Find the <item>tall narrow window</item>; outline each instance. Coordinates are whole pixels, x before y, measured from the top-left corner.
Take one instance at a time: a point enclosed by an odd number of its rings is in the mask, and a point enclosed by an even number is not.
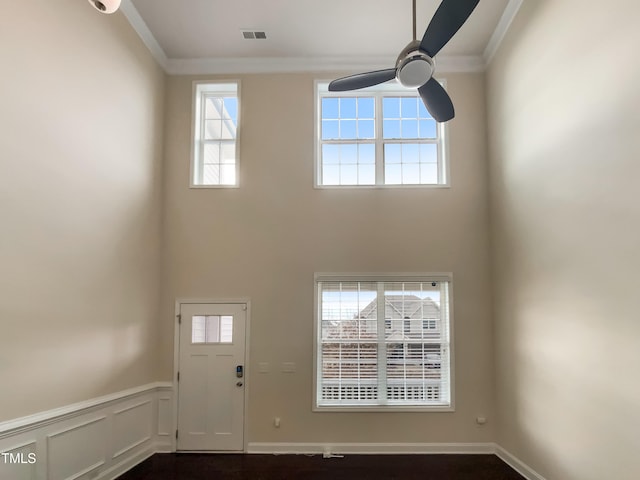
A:
[[[357,410],[378,409],[432,408],[448,409],[452,407],[449,297],[451,284],[449,276],[380,276],[370,277],[358,275],[341,276],[317,275],[316,386],[315,406],[318,410],[345,409]]]
[[[238,146],[239,106],[238,83],[195,83],[193,143],[191,182],[191,187],[232,187],[238,185]]]

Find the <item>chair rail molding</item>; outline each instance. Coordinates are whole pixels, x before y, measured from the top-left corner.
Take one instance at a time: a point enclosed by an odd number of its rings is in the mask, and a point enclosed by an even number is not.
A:
[[[112,480],[155,453],[171,451],[173,447],[172,422],[173,387],[171,383],[157,382],[67,406],[0,423],[0,479],[32,480],[57,479],[73,480],[89,478],[93,480]]]

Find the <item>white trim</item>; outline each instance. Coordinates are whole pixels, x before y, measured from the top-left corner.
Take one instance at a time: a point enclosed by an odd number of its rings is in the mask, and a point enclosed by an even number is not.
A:
[[[355,72],[387,68],[395,65],[396,56],[372,56],[308,57],[244,57],[222,58],[168,58],[163,49],[148,27],[131,0],[123,0],[120,9],[149,50],[154,58],[167,74],[174,75],[265,73],[286,73],[320,71],[344,71]],[[466,55],[436,56],[436,70],[438,74],[447,73],[472,73],[483,72],[490,63],[505,35],[523,0],[510,0],[507,5],[482,55]]]
[[[0,423],[0,439],[47,425],[64,419],[71,418],[108,405],[132,397],[162,389],[172,389],[172,384],[165,382],[156,382],[115,393],[92,399],[66,406],[7,421]]]
[[[172,435],[171,430],[173,426],[172,418],[172,414],[173,410],[171,402],[173,398],[164,396],[159,396],[158,401],[158,420],[159,418],[158,424],[157,435],[160,437],[167,437]],[[168,431],[161,430],[161,425],[160,421],[161,415],[160,411],[161,407],[161,404],[167,402],[169,406],[168,411],[172,413],[169,416],[169,422],[167,422],[169,429]]]
[[[96,418],[91,419],[82,423],[76,424],[69,428],[63,430],[57,431],[48,435],[47,436],[47,440],[60,436],[64,434],[87,426],[92,424],[104,421],[107,417],[103,415],[103,416]]]
[[[499,445],[495,445],[495,455],[497,456],[517,472],[528,480],[545,480],[545,478],[512,454],[507,451]]]
[[[171,75],[220,74],[265,73],[287,73],[317,71],[345,71],[388,68],[395,64],[395,58],[389,57],[318,57],[314,58],[308,57],[232,57],[230,58],[205,58],[183,59],[169,59],[167,66],[167,73]]]
[[[160,452],[157,447],[155,448],[148,448],[139,453],[108,469],[101,473],[95,480],[113,480],[117,478],[149,458],[156,453]]]
[[[244,420],[243,443],[243,453],[247,451],[249,440],[249,398],[251,398],[249,393],[251,382],[248,381],[248,373],[250,362],[250,353],[251,349],[250,347],[251,303],[249,299],[242,303],[246,304],[245,327],[245,358],[243,378],[244,384]]]
[[[383,413],[402,412],[414,412],[447,413],[455,412],[455,363],[453,307],[453,276],[452,272],[426,273],[413,272],[403,273],[336,273],[314,272],[313,345],[312,402],[312,411],[320,413],[339,412],[379,412]],[[382,404],[370,405],[318,405],[318,395],[320,363],[321,359],[318,353],[320,340],[320,316],[319,283],[324,282],[374,282],[378,283],[391,282],[413,282],[431,282],[446,283],[447,287],[448,326],[449,336],[447,340],[449,351],[448,373],[449,399],[448,404],[434,405],[425,404],[421,405]],[[381,381],[386,385],[386,380]],[[380,383],[380,374],[378,378]]]
[[[280,73],[340,71],[359,72],[393,67],[396,61],[396,57],[366,57],[358,56],[346,57],[244,57],[220,58],[168,59],[165,70],[170,75],[225,74],[260,73]],[[438,74],[447,73],[456,73],[483,72],[485,65],[482,56],[458,56],[441,56],[436,59],[436,70]]]
[[[112,457],[114,459],[123,455],[124,454],[150,440],[151,440],[151,431],[150,434],[135,441],[129,445],[114,453]],[[152,400],[148,400],[117,410],[113,410],[113,417],[119,415],[131,410],[152,404]],[[158,430],[156,427],[156,434],[158,434]]]
[[[251,301],[249,297],[223,298],[205,298],[201,297],[191,298],[184,298],[182,297],[175,300],[174,313],[175,317],[174,340],[174,356],[173,383],[174,399],[172,413],[172,425],[174,433],[178,428],[178,392],[179,386],[177,382],[177,374],[179,370],[180,358],[179,348],[180,344],[180,324],[177,320],[181,310],[181,305],[186,304],[244,304],[246,307],[245,322],[245,345],[244,382],[244,414],[243,437],[243,451],[234,452],[226,451],[223,453],[246,453],[248,448],[249,426],[249,394],[250,382],[248,382],[248,372],[250,348],[250,331]],[[171,435],[171,448],[170,452],[177,452],[177,440],[175,435]],[[188,451],[180,451],[184,453]]]
[[[145,405],[151,404],[151,403],[152,402],[149,400],[141,402],[135,404],[118,410],[114,410],[113,413],[115,415],[121,414],[123,413]]]
[[[401,281],[409,282],[412,281],[418,282],[419,281],[427,282],[431,281],[440,282],[453,282],[453,274],[450,272],[436,272],[432,273],[426,272],[391,272],[377,273],[373,272],[361,273],[320,272],[319,272],[314,273],[314,283],[321,281],[340,281],[344,282],[357,281],[382,281],[386,282]]]
[[[248,446],[248,454],[370,454],[374,455],[421,454],[493,454],[495,450],[495,444],[489,442],[485,443],[292,443],[250,442]]]
[[[146,436],[139,440],[124,448],[113,454],[112,458],[115,459],[143,444],[150,440],[151,438],[150,436]]]
[[[395,455],[408,454],[422,455],[427,454],[494,454],[526,479],[531,480],[547,480],[530,467],[498,445],[492,442],[466,443],[331,443],[314,443],[306,442],[294,443],[266,442],[249,442],[247,450],[248,454],[334,454],[338,455],[353,454]]]
[[[11,446],[2,450],[4,452],[13,452],[17,450],[22,450],[26,448],[26,447],[30,447],[33,446],[33,450],[35,450],[37,446],[37,444],[35,440],[31,441],[14,446]]]
[[[102,442],[106,459],[104,465],[94,465],[83,468],[81,472],[73,472],[70,478],[77,478],[85,472],[94,470],[97,480],[113,480],[156,453],[167,453],[175,451],[167,439],[159,437],[158,402],[162,400],[174,401],[175,395],[171,390],[171,384],[166,382],[156,382],[98,398],[2,423],[4,435],[0,437],[0,452],[8,452],[27,448],[39,456],[33,478],[44,478],[53,452],[47,448],[50,439],[98,422],[107,422],[106,437],[94,436],[93,441]],[[299,442],[248,442],[245,429],[245,452],[251,454],[390,454],[494,454],[528,480],[545,480],[545,478],[505,449],[493,442],[409,443],[390,443]],[[152,404],[152,439],[140,441],[117,459],[112,458],[116,445],[112,424],[115,414],[145,405],[146,401],[136,401],[136,396],[147,397]],[[250,306],[248,299],[232,299],[221,303],[246,303],[248,319]],[[206,303],[206,299],[191,300],[184,303]]]
[[[509,1],[483,53],[482,57],[485,68],[488,67],[497,51],[502,43],[511,24],[519,10],[524,0],[509,0]]]
[[[482,73],[485,69],[485,64],[483,59],[481,56],[473,55],[457,55],[453,56],[437,56],[434,60],[436,77],[443,74],[454,73]]]
[[[121,10],[133,28],[151,53],[153,57],[163,69],[166,73],[168,66],[168,59],[164,51],[155,38],[133,4],[131,0],[122,0],[120,7]]]
[[[191,140],[190,182],[189,187],[193,189],[235,189],[240,187],[240,151],[241,119],[241,79],[232,79],[200,80],[192,82],[192,117]],[[237,104],[235,137],[231,139],[217,139],[213,142],[233,141],[235,153],[235,184],[207,184],[195,182],[195,173],[197,169],[202,169],[204,162],[202,158],[203,153],[201,149],[204,142],[203,135],[205,119],[203,113],[204,108],[203,101],[206,94],[219,95],[223,96],[229,93],[234,94]]]
[[[178,427],[179,400],[178,396],[179,390],[178,391],[179,386],[177,381],[177,377],[180,362],[179,351],[180,332],[181,320],[180,307],[181,303],[180,300],[176,300],[174,310],[174,322],[175,326],[174,331],[174,349],[173,370],[172,383],[174,395],[173,396],[170,434],[171,452],[177,452],[177,441],[176,434]]]
[[[156,382],[59,408],[0,423],[0,453],[27,449],[38,456],[32,471],[32,478],[43,478],[57,475],[61,471],[67,472],[67,480],[82,478],[88,474],[99,480],[112,480],[157,452],[169,450],[171,441],[158,432],[159,425],[169,423],[170,409],[159,410],[159,400],[174,401],[170,383]],[[88,446],[94,456],[90,465],[77,466],[72,458],[68,458],[68,452]],[[130,420],[116,428],[116,420],[119,414],[144,407],[144,414],[131,416]],[[62,442],[59,449],[51,442]]]
[[[314,113],[315,125],[314,148],[314,189],[403,189],[407,188],[416,189],[450,188],[449,178],[448,145],[448,122],[436,122],[437,133],[436,138],[396,139],[384,139],[382,131],[383,118],[382,105],[383,99],[388,96],[418,98],[415,89],[406,88],[399,83],[397,79],[353,92],[330,92],[328,88],[330,80],[315,79],[314,84]],[[374,114],[375,133],[373,138],[361,139],[321,139],[322,120],[321,115],[321,104],[324,98],[362,97],[360,96],[372,97],[375,103]],[[375,171],[374,184],[327,184],[320,183],[322,176],[322,147],[329,144],[360,144],[373,145],[375,154]],[[437,150],[438,183],[415,184],[391,183],[385,183],[384,172],[384,146],[391,143],[396,144],[418,144],[435,145]],[[439,83],[446,88],[446,79],[439,78]]]

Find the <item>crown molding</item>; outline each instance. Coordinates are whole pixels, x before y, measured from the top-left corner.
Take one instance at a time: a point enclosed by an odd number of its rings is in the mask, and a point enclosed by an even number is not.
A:
[[[314,57],[231,57],[227,58],[169,59],[166,71],[171,75],[221,74],[268,73],[285,73],[319,71],[338,71],[368,69],[382,69],[394,65],[395,59],[388,57],[370,57],[365,59],[361,57]]]
[[[264,57],[203,58],[189,59],[168,58],[166,54],[140,15],[131,0],[123,0],[120,9],[164,71],[170,75],[242,74],[247,73],[292,73],[334,71],[357,72],[388,68],[395,65],[396,57],[363,57],[359,56],[341,57]],[[510,0],[482,55],[462,56],[437,56],[436,66],[438,74],[455,73],[470,73],[483,72],[490,62],[502,41],[523,0]]]
[[[226,58],[180,59],[168,59],[165,71],[171,75],[226,74],[265,73],[286,73],[340,71],[356,72],[389,68],[395,64],[396,58],[392,57],[354,57],[269,57],[257,58],[242,57]],[[436,69],[438,73],[475,72],[480,72],[484,70],[484,62],[481,56],[442,56],[437,58]]]
[[[133,4],[131,0],[122,0],[120,9],[151,53],[154,58],[158,63],[166,72],[167,70],[168,59],[164,51],[146,24]]]
[[[519,10],[524,0],[509,0],[509,1],[482,55],[486,69],[491,62],[494,56],[502,43],[511,24]]]

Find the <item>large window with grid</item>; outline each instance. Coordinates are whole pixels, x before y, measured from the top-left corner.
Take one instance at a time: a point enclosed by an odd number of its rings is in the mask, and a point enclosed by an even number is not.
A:
[[[194,106],[191,187],[233,187],[238,185],[238,147],[239,105],[238,82],[228,82],[226,83],[196,83],[194,87]]]
[[[393,410],[400,409],[451,410],[453,406],[451,384],[452,371],[450,297],[451,275],[334,275],[316,274],[315,382],[315,410]]]
[[[395,83],[381,85],[351,92],[329,92],[327,83],[318,82],[317,87],[317,123],[316,186],[440,186],[448,184],[445,136],[446,124],[437,123],[428,112],[415,89],[407,89]]]

